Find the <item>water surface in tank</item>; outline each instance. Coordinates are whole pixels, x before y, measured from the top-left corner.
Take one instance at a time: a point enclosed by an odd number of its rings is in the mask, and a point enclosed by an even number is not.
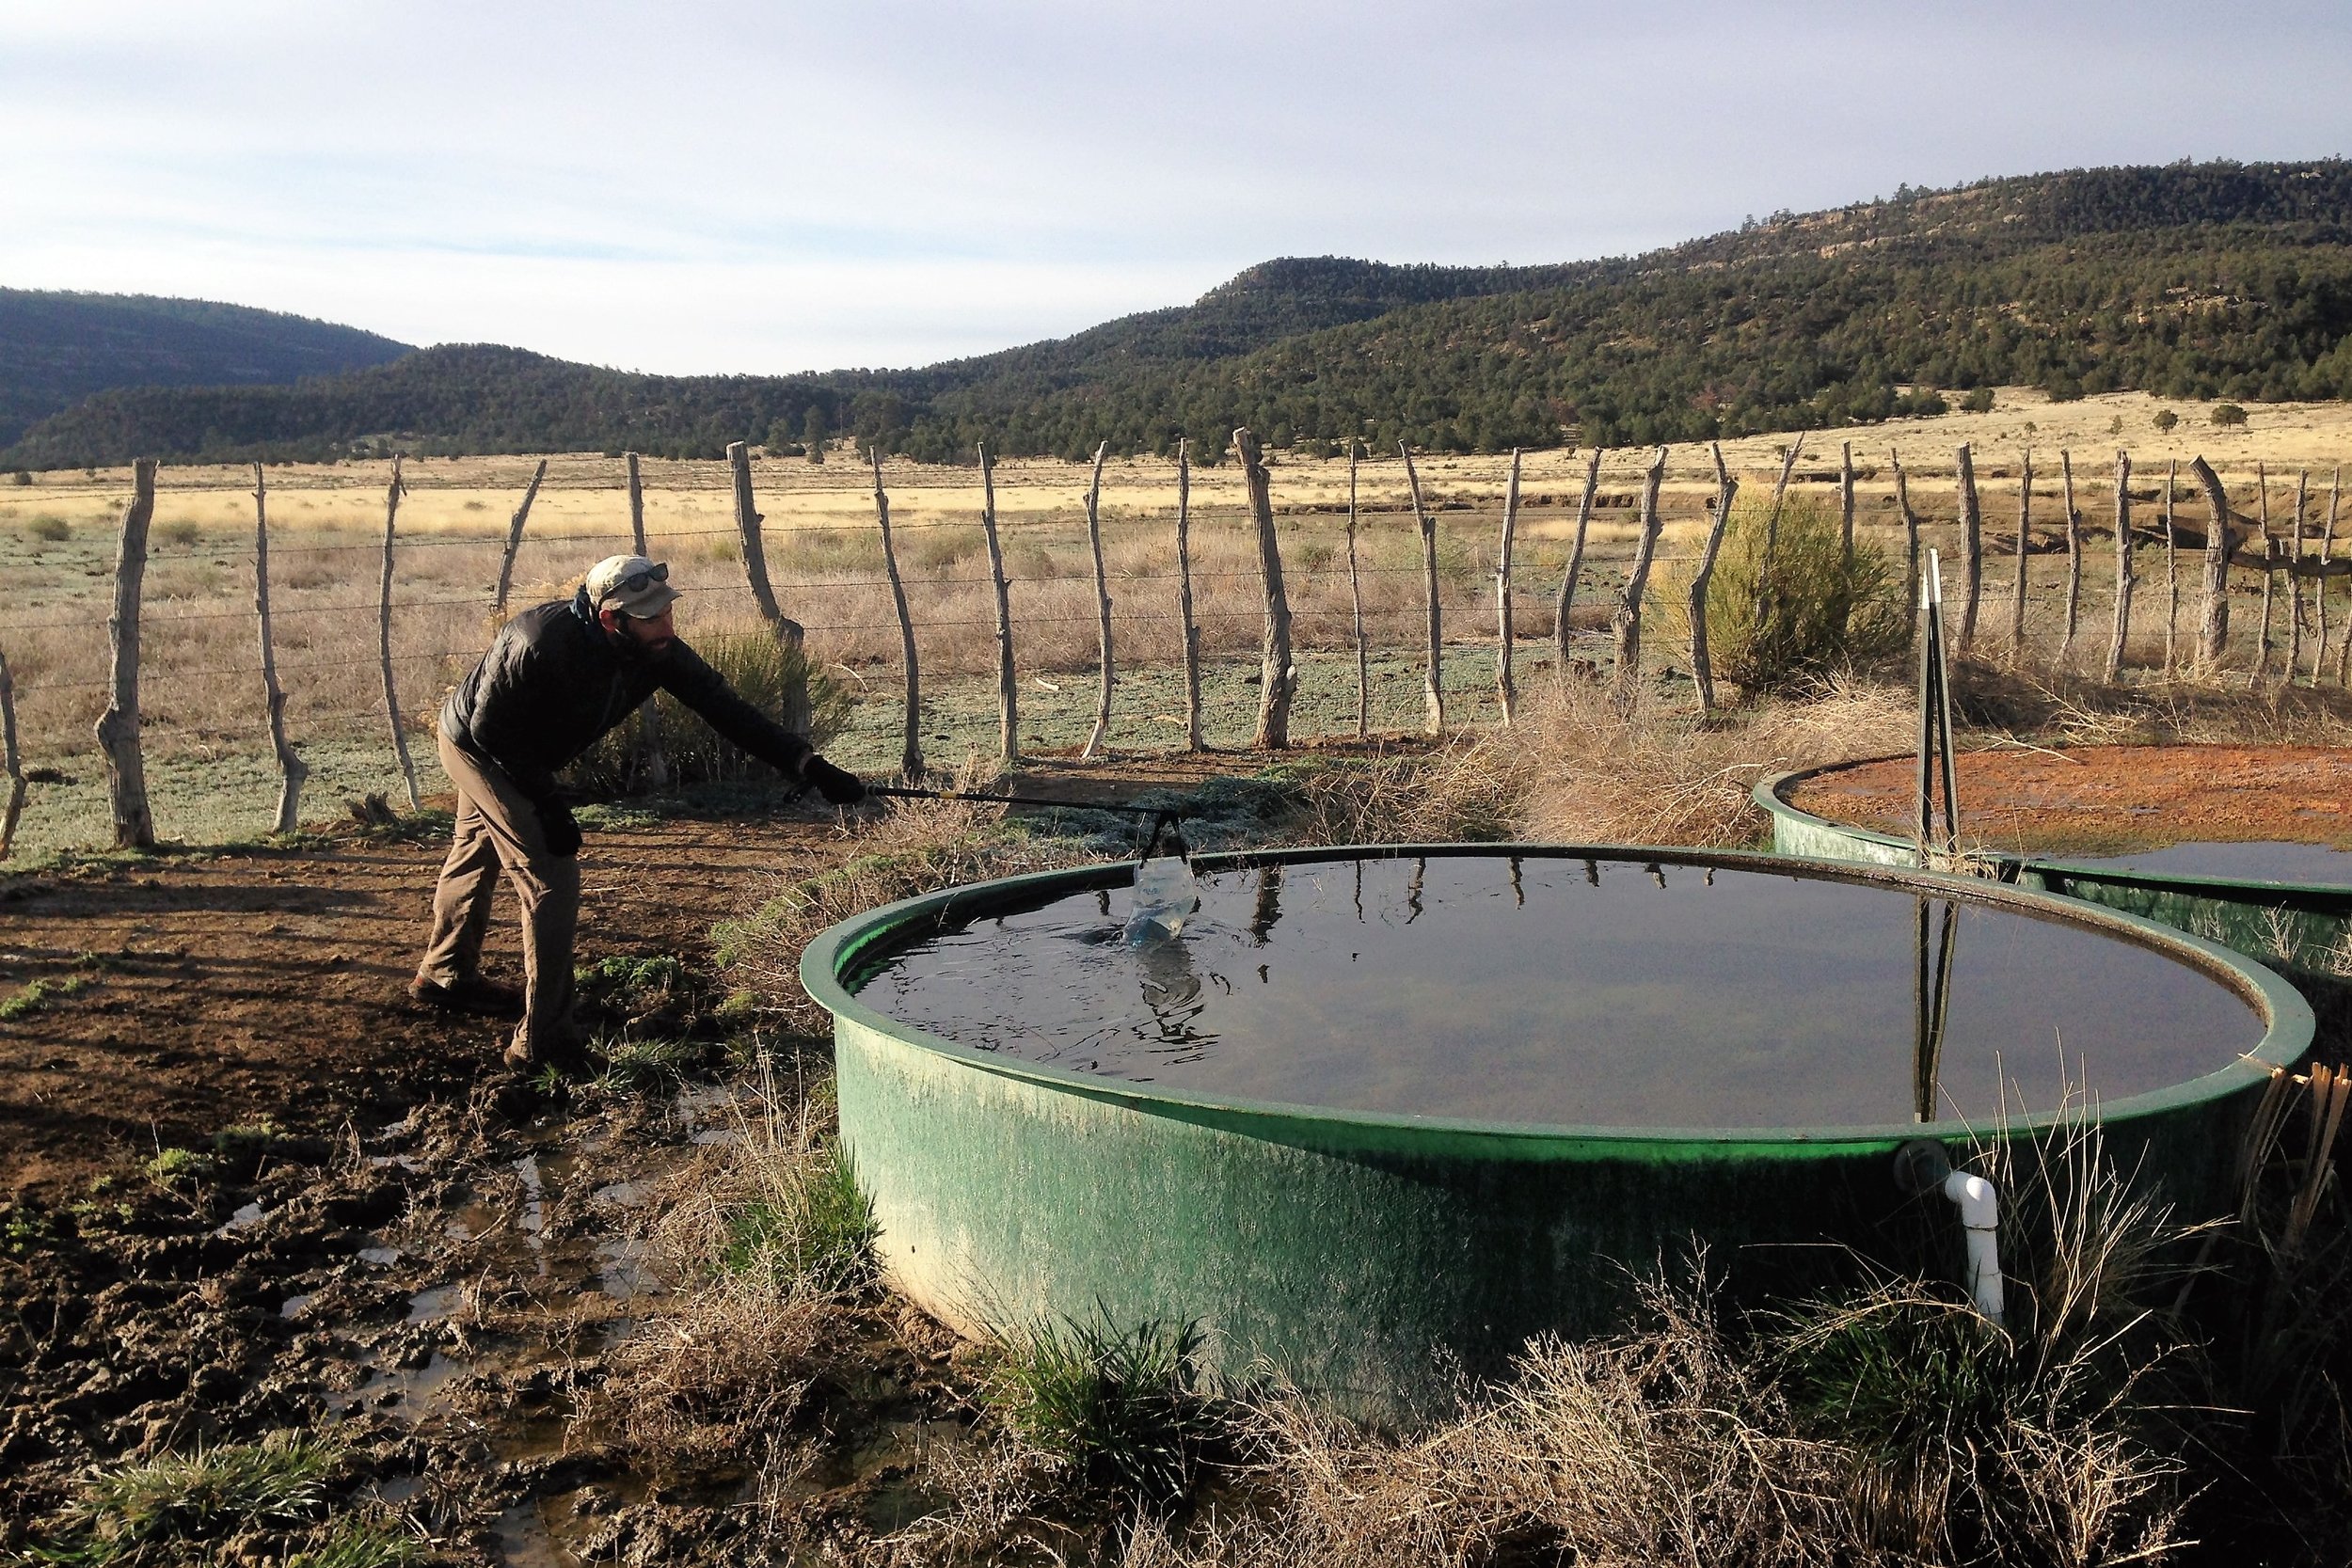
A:
[[[965,1045],[1070,1069],[1204,1094],[1359,1111],[1533,1123],[1701,1128],[1859,1126],[2051,1111],[2070,1084],[2107,1101],[2217,1071],[2261,1040],[2265,1023],[2251,1004],[2192,965],[2081,925],[1906,889],[1759,871],[1627,861],[1470,855],[1319,862],[1223,870],[1201,878],[1201,907],[1174,939],[1128,940],[1128,889],[1083,893],[943,927],[855,977],[862,1002],[894,1018]]]
[[[2046,856],[2042,858],[2072,863],[2120,868],[2153,874],[2169,874],[2297,884],[2352,884],[2352,851],[2325,845],[2289,842],[2179,842],[2166,847],[2106,857]]]

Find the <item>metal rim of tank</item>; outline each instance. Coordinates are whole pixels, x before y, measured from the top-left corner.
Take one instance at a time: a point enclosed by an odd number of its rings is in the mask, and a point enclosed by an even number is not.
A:
[[[2002,881],[2013,880],[2025,869],[2054,872],[2072,879],[2115,883],[2190,894],[2254,893],[2269,895],[2281,902],[2330,911],[2352,911],[2352,882],[2299,882],[2155,870],[2145,871],[2009,851],[1987,851],[1981,858],[1996,865]],[[1788,794],[1808,781],[1841,770],[1910,758],[1911,753],[1899,753],[1850,759],[1811,768],[1763,776],[1752,789],[1752,800],[1762,811],[1819,834],[1836,834],[1909,859],[1917,853],[1911,840],[1820,816],[1792,803]]]
[[[969,1047],[914,1026],[861,1003],[842,976],[946,915],[1032,904],[1041,895],[1124,886],[1138,863],[1131,861],[1020,875],[945,889],[867,911],[824,930],[806,946],[799,973],[804,990],[833,1016],[991,1073],[1111,1103],[1240,1130],[1271,1122],[1346,1128],[1352,1138],[1415,1148],[1432,1139],[1468,1139],[1494,1149],[1512,1145],[1572,1147],[1627,1154],[1647,1147],[1664,1157],[1737,1149],[1749,1157],[1807,1158],[1833,1147],[1891,1147],[1918,1138],[1956,1140],[2037,1135],[2069,1117],[2063,1107],[1983,1127],[1962,1119],[1802,1128],[1677,1128],[1524,1123],[1386,1114],[1189,1093],[1057,1069]],[[2285,980],[2226,947],[2148,919],[2065,897],[2024,891],[1977,879],[1883,866],[1744,851],[1537,843],[1334,846],[1196,855],[1192,863],[1203,872],[1362,858],[1451,857],[1584,859],[1750,871],[1878,886],[1930,889],[1942,895],[2098,929],[2196,968],[2249,1004],[2265,1025],[2261,1041],[2220,1069],[2182,1083],[2097,1104],[2096,1120],[2111,1124],[2163,1115],[2238,1093],[2300,1060],[2312,1043],[2314,1021],[2309,1003]]]

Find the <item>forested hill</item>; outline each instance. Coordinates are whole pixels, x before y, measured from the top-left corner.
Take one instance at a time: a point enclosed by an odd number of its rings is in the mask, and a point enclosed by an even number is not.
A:
[[[294,387],[110,391],[36,427],[0,464],[48,467],[165,455],[311,454],[389,443],[425,451],[606,448],[710,453],[731,439],[786,443],[817,420],[924,457],[967,456],[979,437],[1009,453],[1168,450],[1181,435],[1213,456],[1235,424],[1249,424],[1278,445],[1405,439],[1439,450],[1696,439],[1768,428],[1836,426],[1941,407],[1943,398],[1994,384],[2035,383],[2060,396],[2127,388],[2180,397],[2352,397],[2352,163],[2186,165],[2022,177],[1769,219],[1642,257],[1530,268],[1401,267],[1333,259],[1268,261],[1184,307],[1120,319],[1070,338],[916,370],[761,378],[656,378],[579,366],[503,348],[448,348]]]
[[[379,364],[411,352],[411,346],[354,328],[287,314],[202,301],[151,296],[27,291],[0,288],[0,447],[13,441],[33,423],[109,388],[195,387],[239,383],[283,383]]]

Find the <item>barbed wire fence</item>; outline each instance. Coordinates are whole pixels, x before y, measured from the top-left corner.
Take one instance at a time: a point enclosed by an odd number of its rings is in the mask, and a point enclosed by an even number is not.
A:
[[[1190,506],[1191,559],[1182,561],[1168,513],[1103,517],[1108,557],[1099,576],[1071,568],[1085,525],[1072,518],[906,517],[893,523],[810,520],[764,529],[745,449],[736,448],[733,526],[656,528],[659,552],[684,565],[694,636],[788,626],[810,663],[856,687],[861,717],[840,745],[879,756],[886,730],[903,729],[902,765],[919,770],[929,744],[981,761],[1078,749],[1089,673],[1117,667],[1098,713],[1117,752],[1245,747],[1277,700],[1291,740],[1508,721],[1503,626],[1517,650],[1599,679],[1662,593],[1655,578],[1640,604],[1623,602],[1623,583],[1645,538],[1660,567],[1710,552],[1654,552],[1670,519],[1720,535],[1708,469],[1672,503],[1637,500],[1644,453],[1625,452],[1605,477],[1595,461],[1581,496],[1541,495],[1516,519],[1517,483],[1500,509],[1438,495],[1422,513],[1400,501],[1300,505],[1260,518],[1248,500]],[[155,603],[133,591],[129,620],[53,611],[0,623],[0,855],[24,815],[57,816],[40,836],[51,847],[153,841],[145,794],[148,741],[182,796],[291,799],[284,752],[269,755],[274,706],[320,792],[391,793],[393,736],[420,733],[500,624],[489,562],[533,595],[568,586],[590,560],[637,547],[628,515],[592,528],[524,528],[545,465],[508,530],[324,539],[268,523],[246,547],[185,537],[151,550],[154,468],[140,466],[111,574],[117,585],[157,566]],[[2264,607],[2250,678],[2344,682],[2352,657],[2352,612],[2329,618],[2329,587],[2352,563],[2333,554],[2341,480],[2314,488],[2304,475],[2286,526],[2269,515],[2273,476],[2257,469],[2252,515],[2231,499],[2217,580],[2208,529],[2195,489],[2169,476],[2158,500],[2121,469],[2115,492],[2134,552],[2115,555],[2116,650],[2126,642],[2138,547],[2160,549],[2176,593],[2150,581],[2166,631],[2158,675],[2192,667],[2216,677],[2230,633],[2212,639],[2212,582],[2227,607],[2232,564],[2258,571]],[[1980,653],[2066,614],[2073,645],[2094,532],[2070,509],[2028,519],[2026,551],[1997,531],[1975,542],[1975,584],[1998,609],[1977,632]],[[1973,478],[1958,464],[1905,477],[1954,485],[1949,515],[1920,515],[1899,486],[1865,523],[1946,542],[1966,559]],[[1279,538],[1280,593],[1295,640],[1290,676],[1268,696],[1261,634],[1273,609],[1257,541],[1261,522]],[[132,701],[138,723],[108,742],[105,810],[64,767],[86,756],[99,692]],[[1559,636],[1563,531],[1611,535],[1580,559],[1569,637]],[[2003,543],[2013,559],[2068,551],[2064,587],[2004,573]],[[1842,471],[1797,474],[1799,483],[1834,483],[1850,520],[1855,479],[1850,451]],[[884,690],[916,648],[931,689]],[[373,598],[357,596],[366,554],[389,563]],[[2283,657],[2273,659],[2273,598],[2290,600]],[[2199,615],[2193,655],[2176,632],[2183,602]],[[2024,511],[2044,494],[2028,466],[2016,487]],[[1531,546],[1525,529],[1541,513],[1556,537]],[[249,583],[255,605],[184,609],[220,601]],[[1689,665],[1689,649],[1666,646],[1663,663]],[[2182,548],[2204,554],[2183,574]]]

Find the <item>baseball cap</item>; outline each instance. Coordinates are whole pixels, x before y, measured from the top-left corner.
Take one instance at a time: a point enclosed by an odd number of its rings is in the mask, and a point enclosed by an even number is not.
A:
[[[583,584],[593,609],[613,608],[637,619],[655,618],[682,594],[667,581],[668,566],[636,555],[616,555],[600,560],[588,572]]]

